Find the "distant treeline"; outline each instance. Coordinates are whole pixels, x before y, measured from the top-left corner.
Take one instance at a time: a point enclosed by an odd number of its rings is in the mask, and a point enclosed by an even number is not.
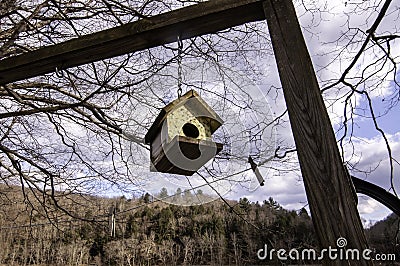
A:
[[[272,249],[318,249],[311,219],[304,208],[298,211],[287,211],[271,198],[260,203],[255,203],[243,198],[238,201],[216,201],[203,205],[183,207],[155,201],[147,194],[137,199],[115,198],[111,199],[88,197],[93,207],[89,209],[83,207],[88,205],[71,196],[69,204],[75,204],[85,220],[80,221],[56,212],[50,215],[40,211],[40,206],[28,206],[14,197],[14,204],[9,203],[10,197],[1,197],[0,230],[0,264],[15,265],[55,264],[60,265],[79,265],[84,264],[107,265],[202,265],[206,264],[231,265],[254,265],[277,264],[277,260],[260,261],[256,252],[266,244]],[[399,252],[396,240],[396,235],[399,218],[393,215],[368,230],[367,234],[371,247],[382,253]],[[303,264],[305,261],[286,262]]]

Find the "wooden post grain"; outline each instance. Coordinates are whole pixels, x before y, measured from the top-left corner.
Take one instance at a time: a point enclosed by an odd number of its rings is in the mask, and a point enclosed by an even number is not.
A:
[[[293,4],[291,0],[266,0],[264,4],[264,9],[272,42],[293,133],[302,174],[315,229],[320,242],[321,248],[337,248],[337,239],[343,236],[347,241],[347,248],[357,248],[361,252],[367,248],[367,243],[357,209],[357,200],[351,179],[341,159],[333,129],[323,100],[312,64],[301,30]],[[328,259],[323,262],[329,265],[373,265],[370,261],[363,260],[359,261],[333,261]]]

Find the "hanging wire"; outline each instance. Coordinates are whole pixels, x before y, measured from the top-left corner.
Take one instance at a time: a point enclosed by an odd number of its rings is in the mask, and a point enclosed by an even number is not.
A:
[[[177,89],[178,98],[180,98],[182,94],[182,57],[183,43],[181,39],[180,35],[177,36],[178,50],[178,91]]]

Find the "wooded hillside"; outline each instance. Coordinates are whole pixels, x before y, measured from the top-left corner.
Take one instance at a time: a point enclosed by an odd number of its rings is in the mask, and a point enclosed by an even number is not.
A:
[[[2,187],[0,215],[0,263],[10,265],[54,264],[61,265],[78,265],[83,264],[106,265],[142,265],[211,264],[240,265],[278,263],[278,261],[262,261],[257,258],[257,251],[266,244],[271,248],[298,249],[313,248],[317,246],[311,219],[304,208],[297,212],[283,209],[279,204],[271,198],[261,203],[253,203],[244,198],[238,201],[216,201],[205,205],[185,207],[167,204],[154,200],[148,194],[136,199],[116,198],[99,198],[88,196],[88,202],[75,201],[73,194],[62,203],[74,205],[77,213],[81,210],[89,210],[87,204],[92,204],[90,210],[82,214],[87,221],[75,220],[59,211],[49,212],[41,212],[40,206],[25,205],[16,187]],[[386,221],[378,223],[367,232],[371,246],[382,252],[390,253],[396,250],[394,238],[399,218],[391,215]],[[115,208],[115,236],[111,234],[109,217]],[[50,223],[46,215],[54,222]],[[181,196],[191,196],[187,193]]]

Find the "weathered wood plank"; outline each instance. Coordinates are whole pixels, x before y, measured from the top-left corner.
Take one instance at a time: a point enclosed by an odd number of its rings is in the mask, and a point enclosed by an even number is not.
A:
[[[400,199],[395,196],[381,187],[358,178],[354,176],[351,177],[357,193],[361,193],[370,197],[376,200],[388,208],[400,217]]]
[[[313,67],[297,18],[293,4],[291,0],[267,0],[264,4],[267,21],[279,72],[295,142],[303,179],[314,224],[320,243],[321,248],[336,247],[336,242],[339,237],[345,237],[348,242],[347,248],[357,248],[360,252],[368,247],[357,209],[356,196],[350,176],[342,162],[330,120],[322,98],[316,76]],[[372,265],[369,261],[364,260],[356,261],[332,261],[326,258],[324,264],[335,265]]]
[[[205,34],[212,33],[245,23],[265,19],[261,0],[214,0],[172,11],[124,25],[77,38],[58,44],[46,47],[14,57],[0,60],[0,84],[5,84],[48,73],[54,72],[56,68],[64,69],[149,48],[176,41],[179,33],[185,39]]]

